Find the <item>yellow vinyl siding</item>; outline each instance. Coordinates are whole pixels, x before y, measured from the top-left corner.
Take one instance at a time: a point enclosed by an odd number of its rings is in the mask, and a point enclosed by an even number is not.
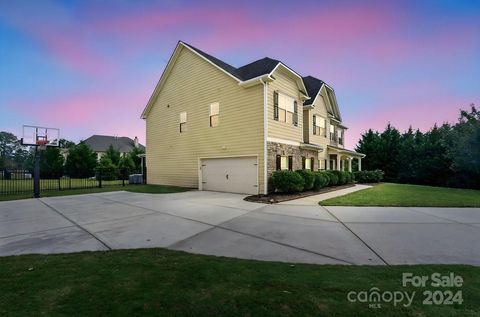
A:
[[[273,138],[278,138],[292,141],[301,142],[303,141],[303,116],[301,96],[296,82],[285,71],[277,69],[273,74],[275,80],[268,85],[268,128],[268,137]],[[278,92],[291,97],[297,101],[298,109],[298,125],[294,126],[293,124],[274,120],[274,108],[273,93],[276,89]]]
[[[148,183],[174,185],[198,188],[199,158],[242,156],[250,155],[258,157],[258,192],[263,193],[264,153],[263,85],[259,84],[248,88],[240,87],[237,81],[186,48],[182,48],[170,72],[166,78],[163,86],[146,118],[147,167]],[[213,128],[209,126],[210,105],[215,102],[219,102],[219,125]],[[179,134],[179,114],[183,111],[187,112],[187,131]]]
[[[320,145],[326,149],[328,144],[330,144],[329,137],[329,128],[330,120],[329,120],[326,106],[324,98],[321,94],[316,99],[314,104],[314,108],[310,110],[307,110],[308,114],[308,121],[309,125],[308,134],[309,142],[313,144]],[[320,120],[326,119],[326,136],[320,135],[313,135],[313,115],[317,115],[317,125],[320,125]],[[327,150],[319,153],[319,159],[327,159]],[[310,97],[315,98],[315,95]]]

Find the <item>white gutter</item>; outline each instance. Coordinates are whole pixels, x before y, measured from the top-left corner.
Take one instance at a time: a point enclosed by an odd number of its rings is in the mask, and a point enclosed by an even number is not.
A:
[[[275,79],[271,78],[269,74],[265,74],[249,79],[248,80],[239,82],[238,85],[246,87],[254,85],[258,83],[259,82],[263,83],[268,82],[270,82],[274,80]]]
[[[259,80],[263,83],[264,89],[264,194],[267,194],[268,189],[267,168],[267,149],[268,127],[268,89],[267,82],[262,79]]]

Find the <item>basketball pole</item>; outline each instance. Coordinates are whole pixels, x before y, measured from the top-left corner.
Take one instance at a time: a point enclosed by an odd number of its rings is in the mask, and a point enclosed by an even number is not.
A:
[[[38,150],[38,146],[35,147],[34,166],[34,198],[40,198],[40,151]]]

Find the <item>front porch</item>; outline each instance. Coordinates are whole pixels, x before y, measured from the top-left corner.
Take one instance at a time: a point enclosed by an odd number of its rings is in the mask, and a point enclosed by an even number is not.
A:
[[[354,151],[341,148],[329,145],[327,147],[327,157],[325,170],[332,170],[347,171],[351,172],[354,171],[352,164],[354,160],[357,160],[357,163],[355,171],[361,171],[361,161],[365,156],[365,154],[359,153]]]

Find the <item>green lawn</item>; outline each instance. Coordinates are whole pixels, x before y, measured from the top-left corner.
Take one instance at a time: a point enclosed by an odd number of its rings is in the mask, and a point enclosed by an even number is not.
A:
[[[139,249],[57,255],[31,255],[0,258],[0,316],[32,316],[36,315],[57,316],[138,316],[142,315],[161,316],[370,316],[480,316],[480,268],[460,265],[438,266],[354,266],[312,265],[257,261],[197,255],[162,249]],[[402,287],[401,279],[404,272],[410,272],[416,275],[430,275],[435,272],[446,274],[453,272],[465,281],[461,289],[464,301],[462,305],[422,305],[424,288]],[[391,303],[383,303],[381,308],[373,309],[365,303],[352,303],[347,300],[347,294],[351,291],[368,290],[375,286],[382,291],[417,291],[412,306],[407,308]],[[430,291],[436,288],[427,287]]]
[[[170,193],[183,192],[191,189],[181,187],[161,185],[131,185],[121,186],[116,186],[108,186],[100,188],[97,187],[85,189],[58,190],[42,191],[41,193],[41,197],[64,196],[71,195],[96,193],[116,191],[120,191],[122,190],[132,192],[157,194]],[[25,194],[5,195],[0,195],[0,201],[15,200],[29,198],[33,198],[33,193],[23,193]]]
[[[373,187],[335,198],[325,200],[320,202],[321,205],[330,206],[404,206],[427,207],[480,207],[480,190],[459,189],[439,187],[388,183],[384,183]]]

